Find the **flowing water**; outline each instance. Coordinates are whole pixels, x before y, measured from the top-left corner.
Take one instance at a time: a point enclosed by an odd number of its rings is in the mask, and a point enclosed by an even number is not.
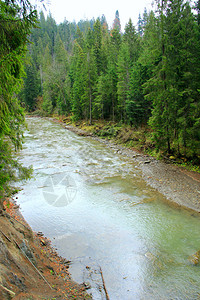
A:
[[[165,201],[164,197],[145,183],[141,176],[141,172],[130,158],[119,156],[114,149],[109,148],[104,144],[90,138],[82,137],[64,129],[58,124],[39,118],[28,118],[29,131],[25,132],[25,142],[23,151],[18,156],[25,166],[33,165],[35,178],[25,184],[22,191],[17,195],[24,217],[35,231],[41,231],[52,240],[60,255],[72,261],[70,272],[74,280],[80,283],[84,282],[90,282],[93,299],[105,299],[99,267],[101,267],[109,296],[111,300],[146,299],[200,299],[200,266],[194,266],[189,262],[188,257],[200,249],[200,218],[186,211],[169,207]]]

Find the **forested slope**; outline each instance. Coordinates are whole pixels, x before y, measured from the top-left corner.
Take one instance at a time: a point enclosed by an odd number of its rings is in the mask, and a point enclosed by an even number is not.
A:
[[[17,150],[21,148],[22,144],[23,131],[25,122],[23,110],[17,97],[18,94],[22,86],[22,78],[24,75],[24,59],[27,47],[28,37],[30,35],[32,27],[36,25],[37,13],[36,11],[27,0],[8,1],[0,1],[0,210],[2,207],[2,200],[5,195],[9,195],[12,189],[9,185],[9,181],[15,181],[18,179],[24,179],[29,177],[30,171],[19,164],[13,154],[13,150]]]
[[[104,16],[95,20],[81,21],[77,24],[66,21],[58,25],[50,14],[45,20],[44,14],[40,13],[39,28],[34,28],[30,37],[29,53],[27,58],[26,71],[27,76],[24,80],[25,85],[20,97],[21,101],[25,103],[26,109],[30,111],[39,109],[48,114],[70,115],[72,120],[76,121],[84,119],[91,123],[95,120],[107,120],[130,125],[135,128],[147,126],[152,133],[152,142],[155,149],[195,158],[198,162],[200,143],[200,85],[200,46],[199,41],[200,33],[199,0],[193,9],[190,3],[182,0],[163,0],[162,2],[154,1],[154,10],[148,12],[144,10],[143,17],[139,16],[137,27],[129,20],[122,34],[121,30],[119,12],[116,13],[112,28],[110,30]]]

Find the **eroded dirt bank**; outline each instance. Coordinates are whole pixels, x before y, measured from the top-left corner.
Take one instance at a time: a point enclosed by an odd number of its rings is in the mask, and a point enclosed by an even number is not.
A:
[[[186,170],[185,168],[181,167],[162,161],[156,160],[155,158],[145,155],[140,152],[118,145],[112,141],[104,140],[92,135],[91,133],[70,125],[63,125],[66,129],[74,132],[82,136],[90,136],[95,139],[103,143],[108,147],[112,148],[116,153],[132,158],[138,165],[142,172],[143,177],[146,182],[165,196],[168,201],[172,204],[190,209],[200,213],[200,174],[196,172]]]
[[[54,249],[51,246],[49,241],[40,233],[33,233],[32,231],[19,214],[16,205],[4,203],[5,208],[0,211],[0,299],[32,299],[86,299],[92,298],[85,292],[86,287],[75,283],[70,278],[68,270],[70,262],[58,256]]]

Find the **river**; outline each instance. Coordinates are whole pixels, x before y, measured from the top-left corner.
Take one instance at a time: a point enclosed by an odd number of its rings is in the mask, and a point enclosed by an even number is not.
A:
[[[92,294],[94,299],[105,299],[99,267],[102,269],[107,290],[111,300],[146,299],[200,299],[200,266],[194,266],[189,262],[188,257],[200,249],[200,218],[184,210],[174,208],[169,206],[162,195],[146,184],[138,167],[132,159],[118,155],[116,151],[89,137],[81,137],[63,128],[58,124],[45,119],[31,117],[27,119],[29,129],[25,133],[25,141],[23,149],[19,154],[19,159],[26,166],[33,165],[34,171],[34,177],[23,185],[23,190],[18,193],[17,198],[23,215],[34,231],[41,231],[51,240],[58,253],[72,262],[69,270],[74,280],[80,283],[90,281]]]

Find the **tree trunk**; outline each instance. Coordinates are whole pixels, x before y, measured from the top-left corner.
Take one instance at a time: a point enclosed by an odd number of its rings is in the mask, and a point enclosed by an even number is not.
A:
[[[91,83],[90,68],[90,56],[88,52],[87,59],[88,65],[88,69],[89,85],[89,125],[92,125],[92,98]]]
[[[43,76],[42,67],[40,64],[40,72],[41,86],[41,91],[43,94]]]
[[[115,116],[115,112],[114,101],[114,97],[112,97],[112,108],[113,112],[112,110],[113,123],[114,122]]]
[[[167,147],[168,151],[167,149],[168,153],[169,155],[171,153],[170,140],[169,133],[169,129],[167,125]]]

